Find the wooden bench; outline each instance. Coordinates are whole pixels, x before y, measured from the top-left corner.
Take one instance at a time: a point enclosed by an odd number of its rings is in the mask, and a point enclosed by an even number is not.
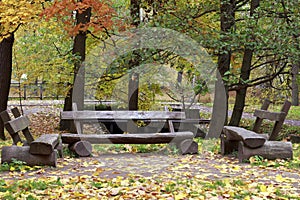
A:
[[[25,162],[28,166],[45,165],[52,166],[56,167],[57,163],[57,154],[59,153],[60,156],[62,156],[62,144],[59,137],[59,134],[45,134],[34,140],[34,138],[31,133],[29,129],[30,121],[27,115],[22,116],[17,108],[13,108],[11,111],[15,119],[11,119],[9,112],[7,110],[0,113],[0,116],[4,124],[6,129],[10,135],[13,141],[13,146],[3,146],[1,153],[1,163],[10,163],[14,159]],[[18,132],[22,132],[25,138],[25,141],[22,140]]]
[[[189,131],[193,132],[194,136],[197,137],[205,138],[207,134],[206,131],[202,130],[199,126],[204,125],[206,125],[210,123],[210,121],[211,120],[207,119],[200,118],[200,110],[198,109],[185,109],[183,110],[179,109],[174,110],[177,111],[184,112],[185,114],[185,118],[183,119],[168,120],[172,123],[173,123],[175,131]]]
[[[268,159],[273,159],[280,158],[285,159],[292,158],[292,144],[289,142],[273,141],[277,138],[291,105],[290,101],[285,101],[283,106],[280,112],[273,112],[267,111],[270,104],[270,100],[266,99],[263,104],[260,110],[255,110],[254,116],[256,116],[256,120],[252,131],[240,127],[228,126],[224,126],[221,136],[221,151],[222,155],[229,154],[235,151],[238,151],[238,158],[241,163],[244,160],[249,159],[251,156],[258,155]],[[259,134],[258,132],[264,119],[267,119],[275,122],[271,134]]]
[[[175,132],[172,120],[180,120],[185,118],[185,112],[153,111],[77,111],[76,104],[73,104],[73,111],[65,111],[61,112],[61,119],[74,121],[77,132],[77,134],[61,134],[62,142],[70,145],[70,149],[74,150],[79,156],[87,156],[91,154],[91,144],[148,144],[171,143],[175,143],[180,150],[182,154],[192,154],[198,152],[198,144],[193,141],[194,135],[191,131]],[[120,123],[128,122],[129,126],[125,127],[124,133],[125,132],[130,134],[83,134],[82,123],[91,121],[98,122],[113,122]],[[140,120],[149,123],[163,123],[167,122],[169,132],[165,133],[153,132],[155,133],[137,133],[135,129],[138,127],[134,124],[135,120]]]

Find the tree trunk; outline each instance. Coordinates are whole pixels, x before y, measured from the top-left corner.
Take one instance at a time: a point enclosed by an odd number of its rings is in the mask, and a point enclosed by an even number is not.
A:
[[[129,79],[128,88],[128,109],[131,110],[138,110],[138,101],[139,95],[138,91],[139,85],[139,74],[133,71],[130,75]],[[132,25],[136,27],[140,24],[139,12],[140,8],[140,1],[138,0],[131,0],[130,3],[130,14],[132,18]],[[138,51],[133,51],[132,53],[132,57],[129,63],[129,68],[132,67],[132,68],[138,66],[140,62],[140,56]]]
[[[242,87],[236,91],[236,96],[233,111],[229,125],[234,126],[238,126],[242,117],[243,112],[245,104],[246,95],[247,91],[247,87]],[[249,45],[245,47],[242,65],[240,78],[239,85],[243,85],[248,84],[244,82],[249,79],[251,71],[251,66],[254,49],[253,45]],[[259,0],[252,0],[251,3],[250,11],[250,15],[253,16],[254,12],[254,11],[259,5]],[[254,42],[254,36],[252,35],[251,37]]]
[[[134,72],[130,74],[128,88],[128,109],[131,110],[138,110],[138,97],[139,79],[139,74]]]
[[[297,65],[293,65],[292,70],[292,105],[294,106],[298,106],[299,104],[299,85],[297,81],[297,77],[300,75],[298,75],[299,71],[299,67],[300,63]]]
[[[235,13],[236,1],[234,0],[222,0],[220,4],[221,18],[220,16],[221,28],[221,35],[224,35],[222,41],[224,42],[229,40],[230,39],[225,36],[226,34],[231,33],[235,25]],[[224,75],[230,68],[231,48],[229,47],[222,47],[224,48],[220,49],[221,53],[218,57],[218,70],[222,78]],[[226,98],[228,101],[228,90],[226,82],[225,85],[225,92],[227,97]],[[228,108],[228,102],[226,102],[226,111]],[[225,124],[227,123],[227,111],[226,113],[226,117]]]
[[[0,43],[0,112],[1,112],[7,109],[7,105],[8,99],[11,80],[12,68],[12,51],[14,40],[14,35],[12,34],[11,33],[10,37],[3,39]],[[5,141],[4,129],[4,125],[2,121],[0,121],[0,138]]]
[[[74,37],[73,49],[72,54],[81,57],[76,61],[74,65],[74,83],[72,84],[76,84],[76,88],[71,88],[64,102],[64,111],[71,111],[72,109],[72,102],[75,101],[79,110],[82,110],[84,106],[84,96],[85,72],[84,68],[81,67],[82,63],[85,59],[86,45],[86,41],[87,33],[83,31],[81,31]],[[78,11],[76,14],[76,24],[85,24],[89,22],[90,21],[91,13],[91,8],[87,8],[86,10],[80,13]],[[72,132],[76,131],[75,130],[74,124],[72,122],[64,120],[60,120],[60,129],[63,130],[68,130]]]

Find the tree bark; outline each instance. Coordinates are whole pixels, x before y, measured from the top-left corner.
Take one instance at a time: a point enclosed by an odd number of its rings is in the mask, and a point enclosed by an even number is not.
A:
[[[82,110],[84,106],[84,87],[85,71],[83,67],[82,69],[82,64],[85,59],[86,45],[86,41],[87,33],[84,31],[79,31],[79,33],[75,36],[73,45],[73,49],[72,51],[73,55],[81,57],[74,64],[74,78],[73,87],[76,82],[76,88],[71,88],[68,93],[67,97],[65,98],[64,105],[64,111],[71,111],[72,109],[72,101],[76,102],[79,110]],[[86,24],[90,21],[91,13],[91,8],[87,8],[86,10],[80,13],[77,10],[76,17],[76,25],[82,24]],[[60,120],[60,129],[63,130],[68,130],[72,132],[76,131],[73,123],[69,121],[64,120]]]
[[[298,76],[299,71],[299,67],[300,63],[297,65],[293,65],[292,70],[292,105],[295,106],[299,106],[299,85],[297,81],[298,81],[297,78],[299,75]]]
[[[222,43],[231,39],[225,36],[225,35],[230,33],[233,31],[235,24],[235,13],[236,1],[234,0],[222,0],[220,4],[220,9],[221,15],[220,19],[221,25],[221,35],[223,35],[222,39]],[[222,78],[224,75],[230,68],[231,48],[229,47],[223,47],[223,48],[219,50],[221,51],[218,57],[218,70]],[[228,100],[228,89],[225,82],[225,87],[226,99]],[[228,108],[228,101],[226,103],[226,111]],[[227,111],[226,114],[225,125],[227,122]]]
[[[8,99],[11,80],[12,68],[12,52],[14,40],[14,35],[12,34],[7,38],[3,39],[0,43],[0,112],[1,112],[7,109],[7,105]],[[0,139],[5,140],[4,129],[4,125],[2,121],[0,121]]]
[[[233,111],[229,125],[234,126],[238,126],[242,117],[242,114],[244,109],[246,96],[247,91],[247,87],[242,87],[242,88],[236,91],[236,96]],[[248,84],[244,82],[249,79],[251,71],[251,66],[254,49],[255,48],[251,45],[247,45],[245,49],[242,63],[240,79],[239,84],[241,85]],[[253,16],[255,10],[259,5],[259,0],[252,0],[251,3],[250,12],[250,16]],[[252,34],[252,40],[254,40],[253,36]]]
[[[138,110],[138,102],[139,94],[138,90],[139,86],[139,74],[133,71],[129,76],[128,91],[128,109],[131,110]],[[140,12],[140,1],[138,0],[131,0],[130,3],[130,14],[132,18],[132,25],[136,27],[138,27],[140,23],[139,10]],[[129,62],[129,69],[130,67],[134,68],[140,64],[140,56],[138,50],[132,52],[132,57],[130,61]]]

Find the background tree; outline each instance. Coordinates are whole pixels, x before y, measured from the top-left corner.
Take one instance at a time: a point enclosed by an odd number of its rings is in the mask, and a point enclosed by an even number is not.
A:
[[[74,76],[74,82],[69,84],[72,85],[75,81],[76,78],[79,83],[76,91],[76,95],[73,95],[73,88],[71,87],[67,96],[65,99],[64,110],[72,110],[72,100],[75,100],[78,106],[78,109],[83,109],[84,93],[84,69],[81,69],[82,62],[85,60],[86,48],[86,43],[87,35],[90,34],[96,37],[97,32],[104,33],[108,34],[108,30],[112,28],[113,24],[114,24],[111,17],[114,13],[113,9],[109,7],[107,3],[94,0],[87,0],[71,1],[64,0],[60,1],[54,1],[50,6],[45,9],[44,13],[48,18],[53,17],[57,17],[61,20],[66,24],[65,28],[68,30],[70,35],[74,37],[73,49],[72,52],[74,56]],[[71,124],[66,121],[61,121],[61,129],[70,129]],[[71,12],[74,15],[70,15]]]

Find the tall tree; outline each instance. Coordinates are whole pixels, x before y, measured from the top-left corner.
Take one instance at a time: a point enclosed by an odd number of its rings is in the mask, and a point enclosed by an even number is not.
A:
[[[107,32],[112,27],[113,23],[112,19],[113,12],[112,8],[108,6],[108,4],[94,0],[84,0],[72,1],[64,0],[60,1],[56,0],[45,10],[44,14],[48,17],[57,17],[61,20],[66,23],[65,28],[69,31],[70,35],[74,37],[73,50],[72,52],[74,56],[74,81],[79,82],[76,85],[76,93],[74,93],[74,89],[72,86],[69,92],[65,99],[64,110],[72,110],[72,101],[75,100],[78,106],[78,109],[83,109],[84,101],[84,78],[85,70],[81,67],[86,55],[86,45],[87,35],[90,34],[96,37],[95,33],[96,34],[100,32]],[[60,128],[64,130],[69,130],[72,128],[70,123],[67,121],[61,121]],[[70,16],[70,13],[75,13],[75,18],[72,16]],[[72,85],[74,83],[68,83]]]
[[[24,0],[12,0],[10,1],[0,1],[0,55],[0,112],[7,109],[7,104],[10,86],[11,77],[12,69],[12,51],[14,40],[14,34],[19,28],[22,25],[36,20],[41,10],[41,1],[31,2]],[[1,119],[0,124],[0,138],[5,140],[4,131],[4,127]]]
[[[239,84],[242,85],[249,79],[251,70],[253,54],[254,52],[254,47],[252,42],[250,42],[255,40],[253,31],[254,25],[253,25],[249,27],[250,31],[250,35],[249,40],[245,47],[244,52],[242,63],[240,78]],[[243,110],[245,106],[245,101],[246,97],[247,87],[244,87],[236,91],[235,103],[234,106],[232,115],[229,124],[233,126],[238,126],[242,116]],[[250,5],[250,17],[253,17],[256,8],[258,8],[259,4],[259,0],[251,0]]]
[[[12,51],[14,40],[14,35],[10,33],[9,37],[4,38],[0,43],[0,110],[1,112],[7,109],[7,105],[10,86],[12,70]],[[4,130],[4,125],[1,120],[0,127],[0,138],[4,140],[5,139]]]

